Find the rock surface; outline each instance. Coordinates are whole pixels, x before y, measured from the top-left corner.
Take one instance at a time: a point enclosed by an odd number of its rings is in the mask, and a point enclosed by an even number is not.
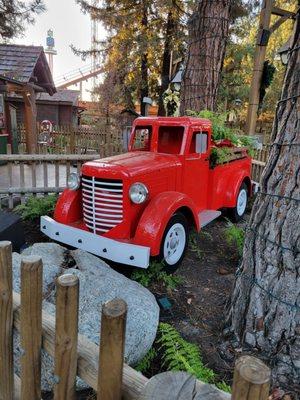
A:
[[[135,365],[147,352],[151,347],[155,338],[159,319],[159,308],[154,296],[144,287],[110,268],[106,263],[97,257],[80,250],[68,251],[60,245],[52,243],[39,243],[25,250],[22,254],[29,255],[37,255],[42,257],[44,277],[43,293],[44,297],[43,309],[50,314],[55,315],[55,277],[65,273],[71,273],[78,276],[80,281],[79,324],[79,332],[99,345],[100,318],[102,304],[114,298],[122,298],[128,305],[125,351],[125,361],[131,365]],[[53,361],[47,354],[43,354],[42,361],[42,390],[50,390],[53,383]],[[20,267],[21,256],[14,252],[13,261],[14,291],[20,292]],[[15,359],[18,361],[20,352],[18,335],[15,337]],[[64,268],[68,263],[72,268]],[[19,365],[16,372],[19,373]]]

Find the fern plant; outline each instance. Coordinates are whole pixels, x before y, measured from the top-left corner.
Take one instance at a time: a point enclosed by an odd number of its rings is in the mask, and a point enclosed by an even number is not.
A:
[[[163,354],[162,356],[163,366],[172,371],[184,371],[188,372],[204,382],[209,383],[217,384],[220,389],[228,391],[231,389],[223,382],[217,382],[217,378],[215,372],[204,365],[201,356],[198,346],[183,339],[177,330],[169,324],[160,322],[158,331],[159,337],[156,342],[160,346],[159,351]]]
[[[43,197],[39,197],[31,196],[27,199],[26,203],[15,207],[15,211],[21,215],[22,219],[27,220],[33,220],[45,215],[51,216],[53,214],[57,200],[57,195],[50,195]]]
[[[138,364],[135,368],[138,371],[142,373],[145,373],[150,367],[152,362],[157,355],[157,351],[153,348],[151,348],[148,352]]]

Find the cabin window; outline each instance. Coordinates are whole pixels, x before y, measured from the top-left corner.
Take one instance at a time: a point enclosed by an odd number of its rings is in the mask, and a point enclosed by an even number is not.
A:
[[[202,154],[206,153],[208,149],[208,134],[207,132],[203,132],[199,131],[201,132],[194,132],[193,135],[190,147],[190,149],[189,153],[193,153]]]
[[[152,131],[152,127],[150,126],[137,126],[135,129],[134,133],[134,137],[132,147],[133,150],[135,150],[150,151],[150,146]]]
[[[160,126],[158,132],[158,153],[176,154],[180,154],[182,143],[184,132],[184,126]]]

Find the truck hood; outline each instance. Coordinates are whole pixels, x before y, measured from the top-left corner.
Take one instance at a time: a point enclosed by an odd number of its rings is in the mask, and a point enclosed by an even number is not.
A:
[[[148,174],[157,171],[162,171],[177,166],[182,166],[178,156],[170,154],[164,154],[152,152],[138,151],[134,151],[123,154],[101,159],[88,162],[82,166],[82,173],[91,176],[100,177],[104,172],[112,178],[115,176],[116,178],[121,176],[134,177],[143,174]]]

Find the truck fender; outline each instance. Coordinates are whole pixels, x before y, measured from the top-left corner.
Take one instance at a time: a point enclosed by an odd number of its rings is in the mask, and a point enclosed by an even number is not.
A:
[[[236,206],[236,201],[238,194],[240,188],[243,182],[245,182],[247,186],[248,190],[248,195],[250,198],[251,194],[251,180],[248,174],[247,174],[243,171],[239,171],[237,172],[231,176],[227,183],[226,200],[224,206],[227,207],[232,208]]]
[[[76,190],[65,189],[61,195],[60,195],[56,205],[54,213],[54,217],[55,221],[65,224],[75,222],[82,219],[82,195],[81,190]]]
[[[173,191],[168,191],[157,195],[152,199],[145,209],[141,217],[137,227],[134,239],[134,243],[146,246],[151,247],[151,255],[154,256],[158,255],[160,251],[160,246],[166,225],[174,213],[178,210],[180,210],[189,217],[196,229],[200,230],[198,215],[196,211],[196,208],[192,200],[184,194]]]

